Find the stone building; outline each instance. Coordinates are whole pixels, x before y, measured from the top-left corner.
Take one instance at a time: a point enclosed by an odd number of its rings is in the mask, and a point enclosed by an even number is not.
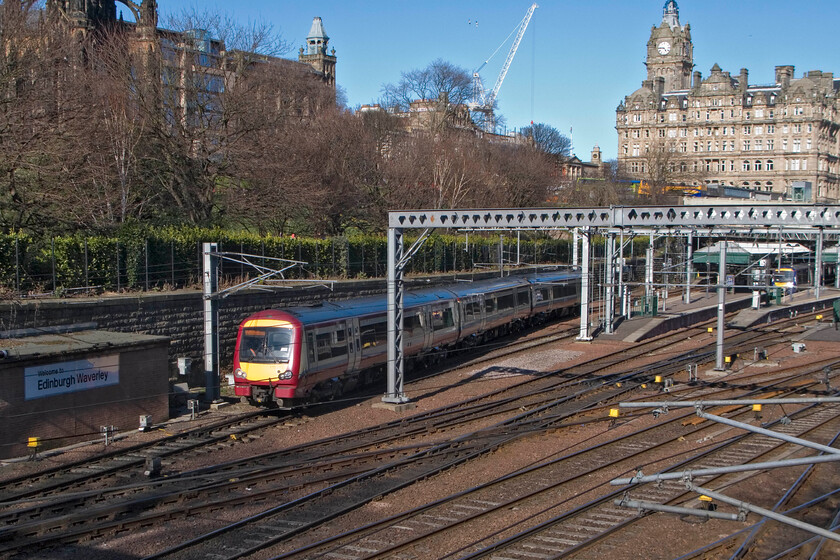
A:
[[[647,78],[639,89],[624,99],[617,108],[618,162],[631,176],[644,180],[654,175],[669,176],[673,182],[685,184],[740,187],[756,192],[792,197],[794,185],[810,184],[814,202],[840,201],[840,150],[838,106],[840,83],[830,72],[810,71],[796,79],[793,66],[776,66],[774,84],[750,84],[748,69],[742,69],[735,77],[715,64],[706,78],[693,69],[693,47],[689,25],[680,25],[677,1],[669,0],[665,3],[662,23],[652,28],[647,47]],[[653,166],[667,166],[668,172],[659,174]]]
[[[186,80],[185,76],[191,64],[199,67],[201,73],[211,74],[206,93],[219,93],[223,88],[227,76],[244,57],[237,57],[238,51],[227,51],[224,42],[211,36],[206,30],[194,29],[183,33],[158,28],[158,0],[46,0],[46,11],[48,16],[66,23],[78,32],[84,34],[100,29],[119,27],[132,34],[131,44],[134,51],[145,56],[144,64],[146,73],[158,75],[164,88],[175,91],[169,95],[176,98],[183,97],[180,84]],[[301,48],[298,60],[294,61],[260,55],[255,58],[262,62],[278,62],[283,64],[300,65],[309,69],[324,81],[335,88],[336,57],[334,48],[328,53],[329,38],[325,33],[322,18],[314,17],[305,48]],[[136,23],[125,23],[117,10],[118,3],[130,10]],[[189,101],[181,99],[185,106]],[[213,79],[214,72],[219,78]]]
[[[299,55],[299,61],[310,65],[315,71],[319,73],[328,84],[335,86],[335,81],[336,57],[334,47],[329,53],[327,52],[329,39],[325,32],[321,17],[315,17],[308,35],[306,48],[301,47]]]

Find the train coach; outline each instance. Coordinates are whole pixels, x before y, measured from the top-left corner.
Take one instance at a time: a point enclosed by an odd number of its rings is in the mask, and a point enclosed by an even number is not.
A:
[[[240,324],[234,355],[234,376],[235,394],[259,405],[288,408],[310,401],[321,401],[336,397],[361,385],[367,385],[384,379],[387,359],[387,301],[384,295],[321,303],[311,306],[264,310],[248,317]],[[579,272],[558,272],[464,283],[404,293],[403,350],[408,366],[436,361],[453,349],[477,345],[520,328],[555,316],[575,313],[579,311],[581,277]]]

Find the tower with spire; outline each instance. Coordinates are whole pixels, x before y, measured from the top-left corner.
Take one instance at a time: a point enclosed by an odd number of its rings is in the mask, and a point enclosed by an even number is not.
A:
[[[657,78],[664,78],[664,91],[686,90],[690,87],[691,77],[693,66],[693,48],[690,32],[690,25],[681,26],[679,20],[679,10],[676,0],[667,0],[663,9],[663,19],[659,26],[653,26],[647,48],[647,59],[648,81],[655,82]]]
[[[314,17],[311,28],[307,37],[306,47],[301,47],[299,55],[299,61],[308,64],[317,72],[323,76],[325,81],[330,85],[335,86],[335,73],[336,63],[335,48],[328,52],[329,38],[326,34],[321,17]]]

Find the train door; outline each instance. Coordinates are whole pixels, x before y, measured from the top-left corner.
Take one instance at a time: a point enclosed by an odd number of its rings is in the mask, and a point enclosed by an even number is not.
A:
[[[361,366],[361,360],[360,331],[358,318],[352,318],[347,320],[346,325],[346,334],[348,349],[348,371],[357,371]]]

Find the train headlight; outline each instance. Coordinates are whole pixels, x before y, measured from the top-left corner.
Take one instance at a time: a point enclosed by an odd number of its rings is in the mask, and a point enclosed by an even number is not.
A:
[[[243,380],[247,379],[247,376],[245,372],[240,368],[236,368],[234,371],[234,378]]]
[[[292,373],[290,370],[286,370],[280,377],[281,379],[288,380],[292,378]]]

